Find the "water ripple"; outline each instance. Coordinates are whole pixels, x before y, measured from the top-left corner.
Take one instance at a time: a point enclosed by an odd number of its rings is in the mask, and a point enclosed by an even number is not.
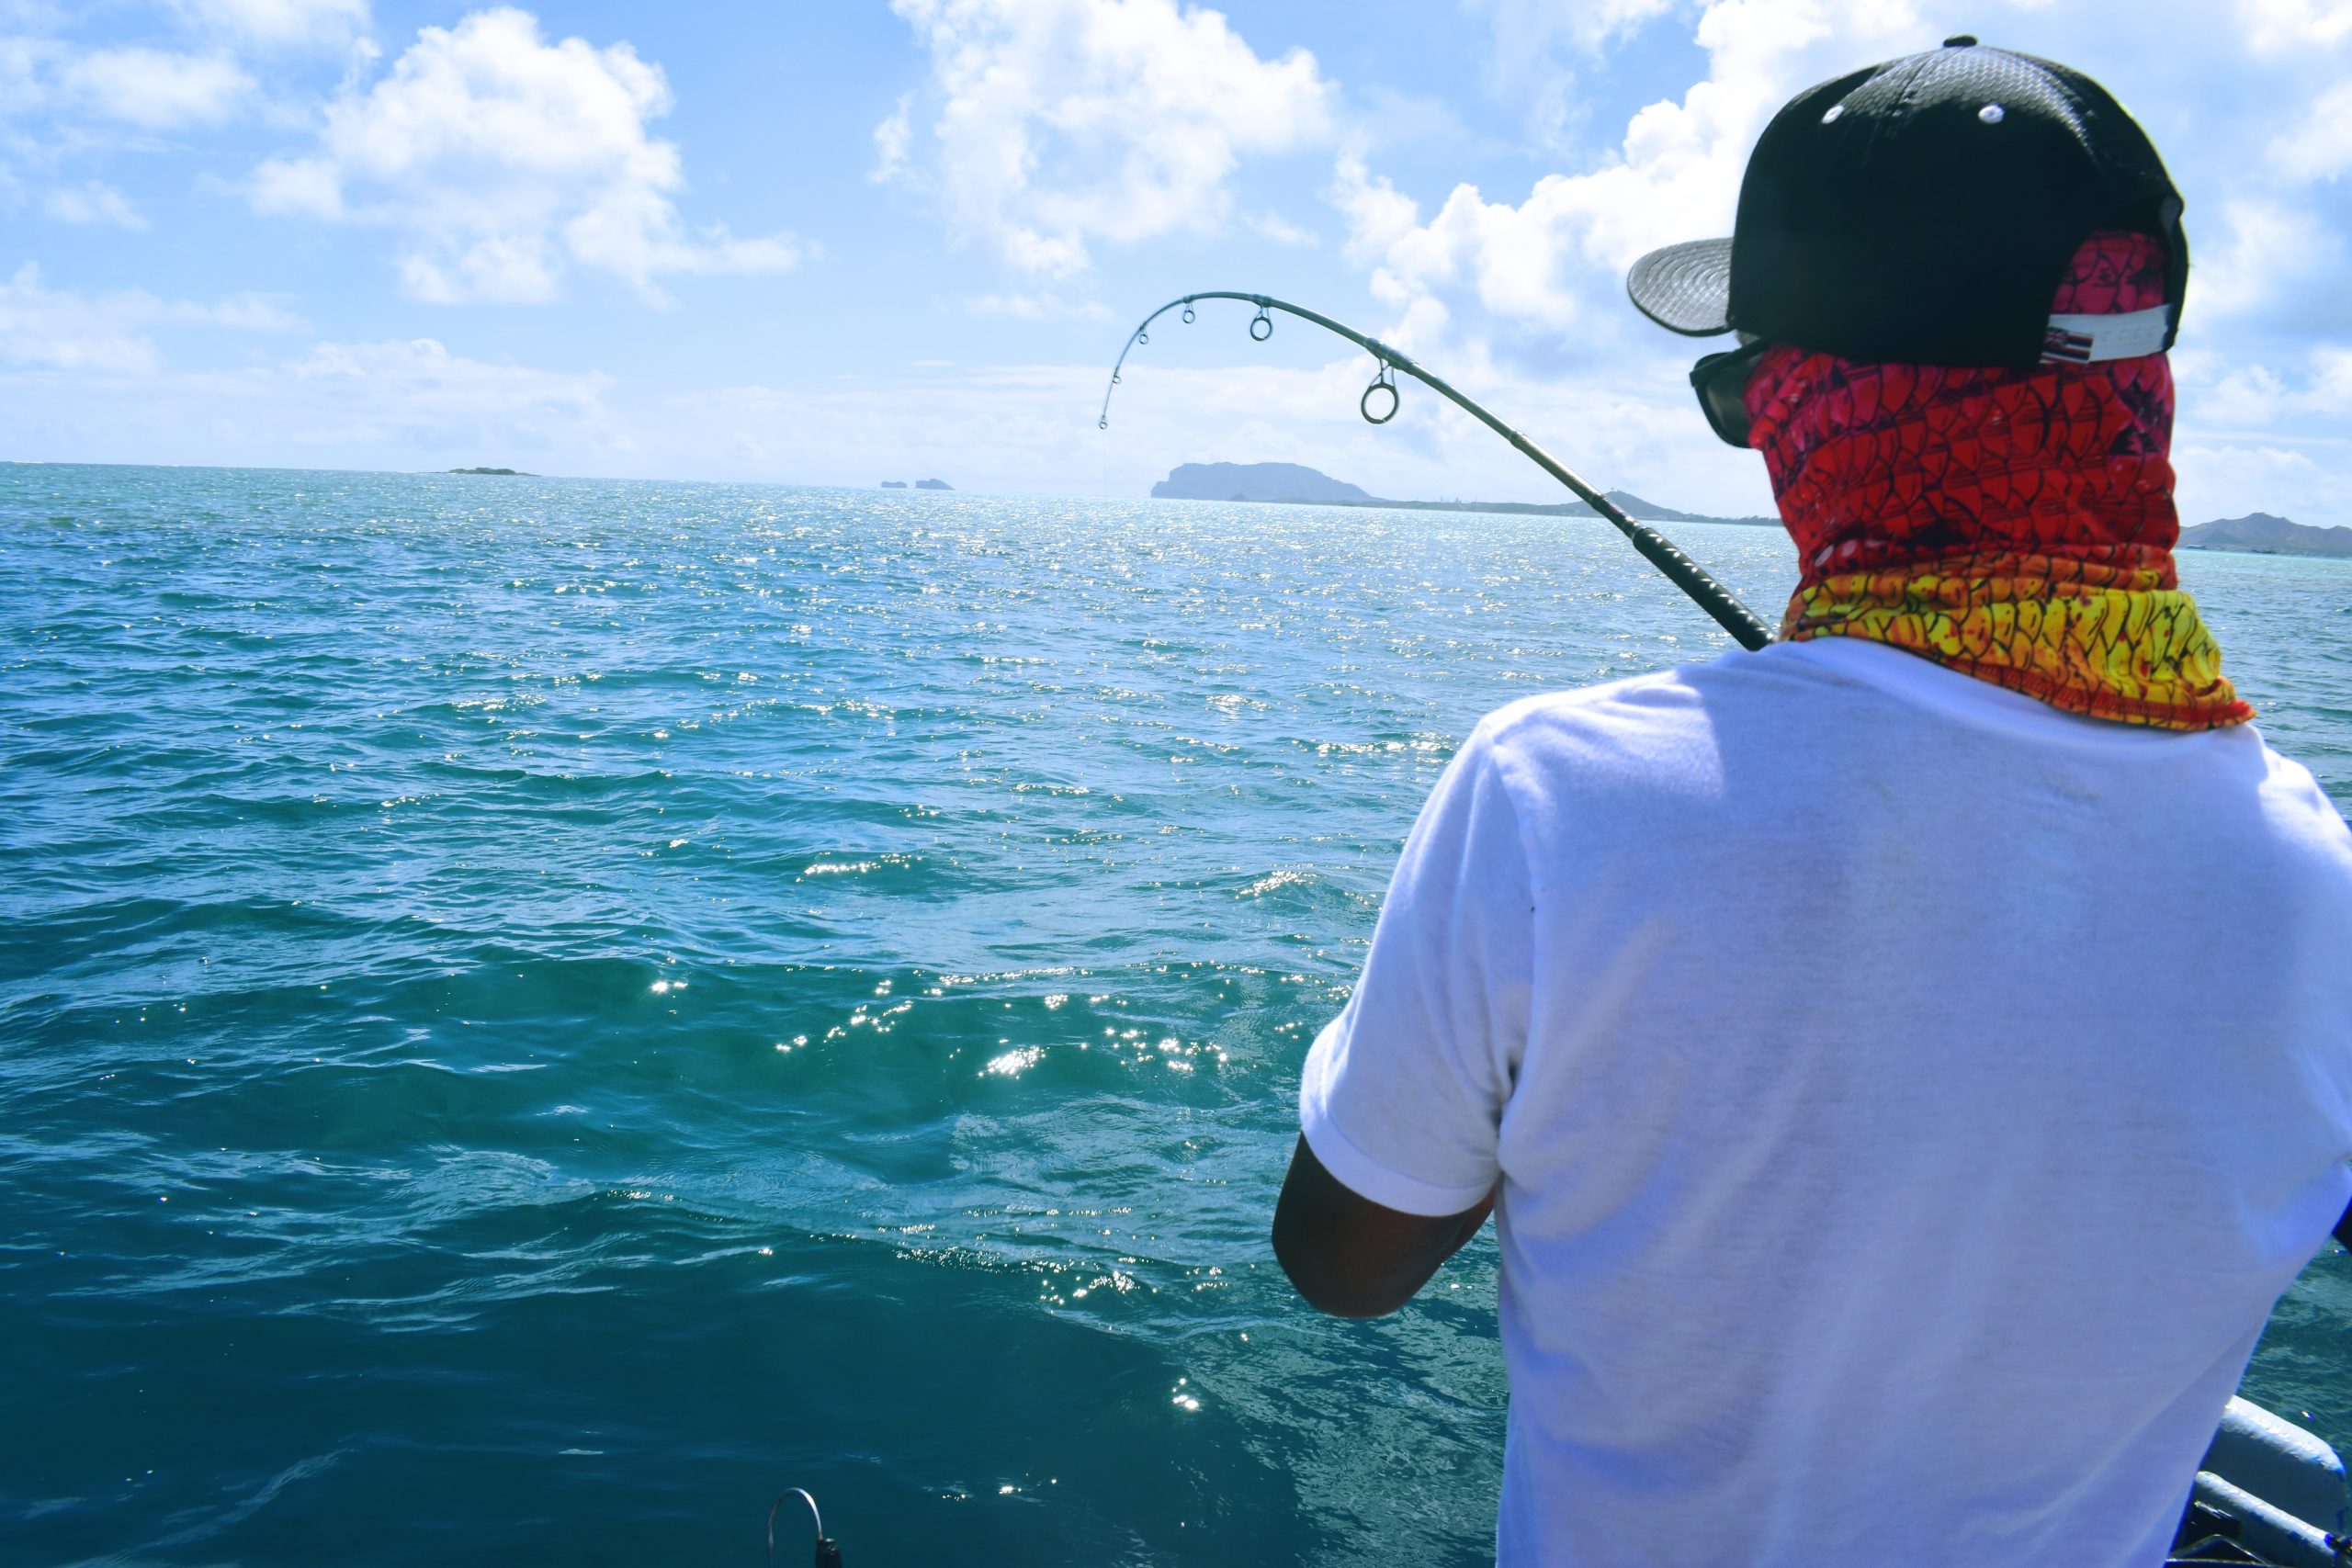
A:
[[[1402,833],[1457,737],[1511,697],[1704,657],[1721,639],[1605,529],[1533,519],[417,476],[8,467],[0,486],[0,1176],[16,1222],[0,1243],[0,1376],[41,1420],[0,1438],[0,1529],[10,1562],[745,1561],[779,1485],[811,1484],[860,1562],[1472,1563],[1488,1553],[1504,1393],[1483,1243],[1405,1314],[1374,1325],[1318,1320],[1289,1296],[1262,1239],[1306,1042],[1347,993]],[[2271,736],[2352,800],[2352,681],[2344,564],[2201,555],[2184,563]],[[2256,1373],[2266,1392],[2352,1439],[2342,1376],[2352,1278],[2326,1259],[2288,1302]],[[1790,551],[1771,532],[1690,527],[1681,542],[1763,606],[1787,592]]]

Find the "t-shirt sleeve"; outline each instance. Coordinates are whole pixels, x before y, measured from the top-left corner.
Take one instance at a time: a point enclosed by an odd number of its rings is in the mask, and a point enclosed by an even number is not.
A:
[[[1481,725],[1450,763],[1410,834],[1383,906],[1363,972],[1346,1007],[1315,1041],[1305,1066],[1301,1093],[1301,1130],[1319,1161],[1346,1187],[1376,1203],[1408,1213],[1442,1216],[1465,1211],[1485,1197],[1498,1178],[1498,1123],[1524,1046],[1532,958],[1532,896],[1520,826],[1488,726]]]

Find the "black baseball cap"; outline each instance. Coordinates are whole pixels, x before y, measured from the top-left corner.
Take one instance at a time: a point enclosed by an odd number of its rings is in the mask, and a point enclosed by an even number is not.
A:
[[[1961,36],[1939,49],[1863,69],[1813,87],[1782,107],[1761,135],[1743,178],[1734,237],[1676,244],[1643,256],[1627,277],[1633,302],[1658,324],[1691,337],[1731,332],[1852,359],[1933,365],[2034,367],[2061,329],[2050,316],[2053,295],[2078,246],[2096,230],[2154,233],[2167,243],[2169,276],[2160,344],[2143,341],[2139,353],[2171,347],[2188,265],[2179,197],[2146,134],[2108,91],[2080,72]]]

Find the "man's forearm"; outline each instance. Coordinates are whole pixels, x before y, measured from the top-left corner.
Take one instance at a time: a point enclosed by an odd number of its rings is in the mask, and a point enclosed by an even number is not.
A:
[[[1277,1205],[1272,1235],[1277,1259],[1303,1297],[1320,1311],[1345,1317],[1379,1317],[1401,1306],[1479,1230],[1495,1204],[1493,1192],[1467,1212],[1449,1216],[1409,1215],[1387,1209],[1358,1195],[1330,1176],[1302,1136],[1295,1149],[1293,1161]]]

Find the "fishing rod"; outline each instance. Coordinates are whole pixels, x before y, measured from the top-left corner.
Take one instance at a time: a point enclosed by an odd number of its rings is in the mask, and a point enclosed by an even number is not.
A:
[[[1130,351],[1149,342],[1148,328],[1163,315],[1181,307],[1186,325],[1195,321],[1194,303],[1209,299],[1233,299],[1258,307],[1248,329],[1253,341],[1266,342],[1274,329],[1271,311],[1283,311],[1329,331],[1373,354],[1379,369],[1360,400],[1360,412],[1368,423],[1385,424],[1396,416],[1401,402],[1394,375],[1398,371],[1412,377],[1470,413],[1552,476],[1616,529],[1647,559],[1703,609],[1744,649],[1755,650],[1772,641],[1772,631],[1725,587],[1658,532],[1632,519],[1622,509],[1516,429],[1397,349],[1312,310],[1263,295],[1229,291],[1203,291],[1169,301],[1137,325],[1114,365],[1097,428],[1107,429],[1110,399]],[[1375,400],[1385,394],[1385,412],[1375,412]]]

